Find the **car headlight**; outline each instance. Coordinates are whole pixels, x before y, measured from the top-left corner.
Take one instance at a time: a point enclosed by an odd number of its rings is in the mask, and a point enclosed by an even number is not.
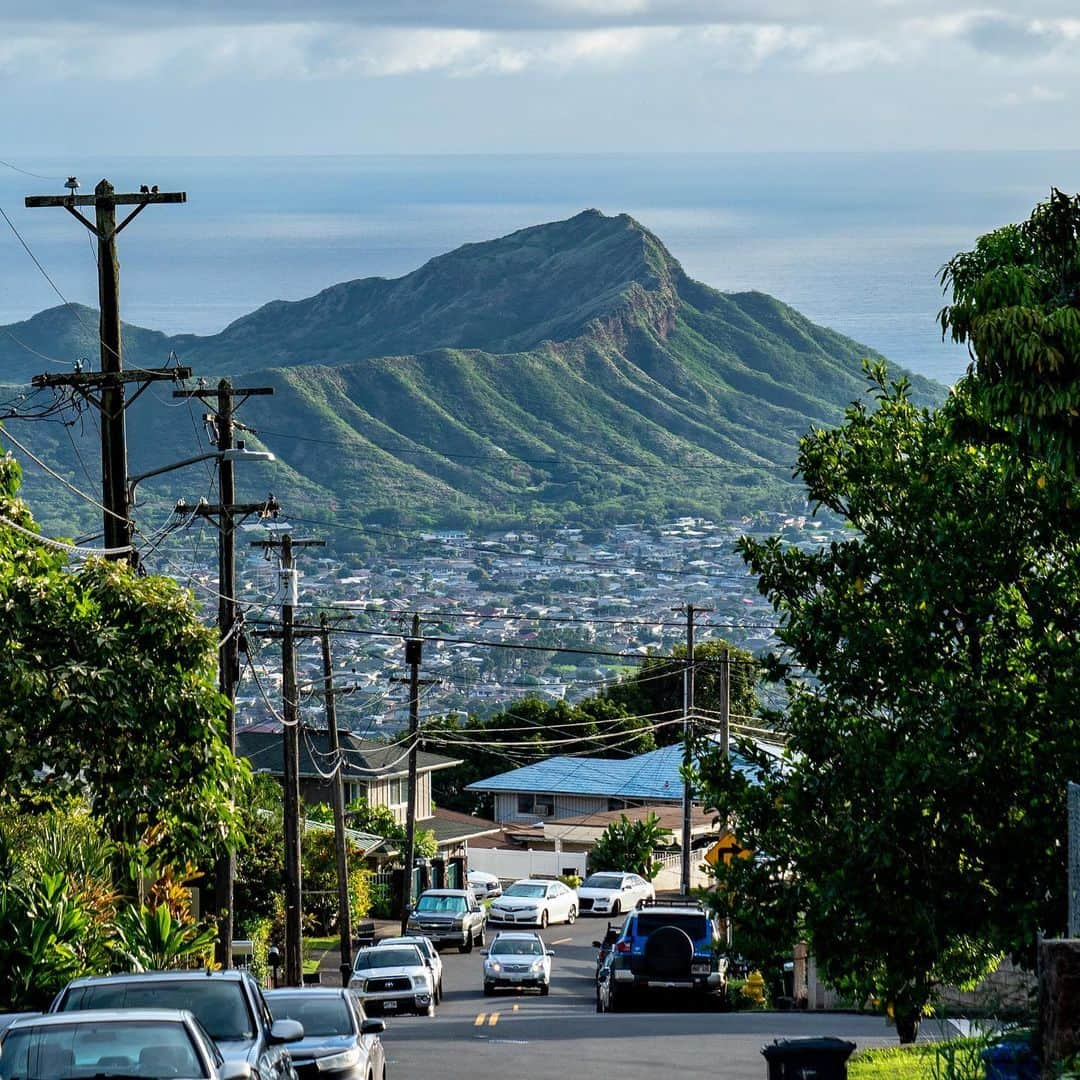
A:
[[[361,1056],[358,1047],[352,1047],[346,1051],[318,1058],[316,1062],[317,1071],[336,1071],[354,1068],[360,1062]]]
[[[531,966],[532,971],[537,972],[542,970],[544,966],[544,962],[543,959],[536,959]]]
[[[461,929],[465,926],[466,917],[463,915],[455,917],[453,926],[457,929]]]
[[[412,985],[414,989],[426,989],[429,985],[427,977],[423,974],[418,976],[412,976]]]
[[[502,968],[501,964],[497,961],[489,961],[487,964],[488,969],[493,973],[497,974],[501,972]]]

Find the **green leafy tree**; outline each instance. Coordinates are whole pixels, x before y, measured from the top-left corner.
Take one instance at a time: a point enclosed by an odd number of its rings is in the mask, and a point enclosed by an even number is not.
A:
[[[212,959],[217,933],[214,927],[194,925],[174,915],[166,904],[153,905],[125,905],[118,913],[110,946],[127,970],[150,971],[206,964]]]
[[[656,848],[670,840],[670,832],[661,825],[658,817],[652,811],[644,819],[632,820],[622,813],[619,820],[608,825],[598,839],[588,857],[589,872],[608,870],[636,873],[650,881],[660,872],[661,865],[653,856]]]
[[[215,687],[215,635],[199,623],[191,598],[165,577],[139,577],[125,565],[97,560],[69,566],[63,553],[34,541],[7,523],[35,532],[30,512],[17,496],[20,470],[8,455],[0,461],[0,685],[5,688],[0,700],[0,795],[15,796],[37,785],[43,769],[54,778],[58,788],[71,785],[86,790],[94,813],[114,840],[133,845],[149,830],[164,826],[163,852],[170,861],[207,860],[236,838],[235,800],[247,770],[231,753],[223,738],[224,702]]]
[[[873,369],[874,406],[854,404],[839,430],[813,432],[802,440],[799,465],[811,498],[850,523],[851,537],[821,549],[801,550],[780,540],[743,541],[744,556],[782,617],[786,660],[814,675],[814,684],[788,679],[792,696],[787,722],[791,758],[784,773],[761,761],[761,805],[754,812],[750,792],[732,793],[732,777],[715,768],[705,780],[717,809],[739,808],[739,839],[797,875],[805,924],[820,967],[835,984],[890,1003],[906,1038],[941,984],[966,985],[978,979],[1004,950],[1030,955],[1037,927],[1062,926],[1065,867],[1059,837],[1066,780],[1080,765],[1076,744],[1080,729],[1069,705],[1078,687],[1076,616],[1080,592],[1073,527],[1063,528],[1072,494],[1042,481],[1044,462],[1018,463],[1013,449],[1002,441],[968,442],[982,404],[961,384],[945,408],[932,413],[913,407],[904,384],[886,385],[884,370]],[[792,895],[781,889],[775,898],[781,913]],[[737,867],[720,874],[749,877],[753,872]]]
[[[604,692],[603,697],[633,715],[648,716],[657,729],[654,735],[658,744],[668,745],[682,738],[681,725],[670,721],[681,719],[683,709],[685,645],[675,647],[672,658],[646,656],[639,669]],[[719,711],[721,690],[721,660],[726,653],[729,659],[730,712],[740,717],[756,717],[760,711],[757,693],[760,666],[749,652],[717,639],[695,645],[695,706],[703,711]]]

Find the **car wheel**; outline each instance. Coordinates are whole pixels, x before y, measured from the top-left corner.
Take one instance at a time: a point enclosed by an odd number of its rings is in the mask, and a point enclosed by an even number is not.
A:
[[[611,910],[611,914],[614,916],[618,916],[621,912],[621,904],[620,900],[616,899],[613,904]]]
[[[486,927],[482,927],[478,939],[478,945],[483,948],[486,944]]]
[[[575,906],[571,905],[568,912],[567,920],[567,924],[570,925],[574,924],[577,916],[577,910]]]
[[[494,993],[494,988],[492,984],[485,981],[483,985],[483,992],[484,996],[490,996]]]
[[[471,930],[467,932],[465,939],[459,949],[460,953],[469,953],[472,951],[474,942],[472,932]]]
[[[432,1018],[436,1016],[436,1006],[433,1000],[428,1006],[425,1011],[425,1015]]]
[[[541,912],[539,925],[541,929],[545,929],[548,925],[548,913],[546,908]]]
[[[549,996],[550,985],[548,983],[544,983],[539,986],[540,996]]]

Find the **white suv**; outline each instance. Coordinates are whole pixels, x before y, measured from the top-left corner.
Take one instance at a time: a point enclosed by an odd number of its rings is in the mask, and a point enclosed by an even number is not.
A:
[[[496,988],[536,988],[543,997],[549,994],[551,973],[551,959],[555,950],[548,949],[538,932],[499,932],[494,938],[489,949],[484,952],[483,975],[483,993],[490,996]]]
[[[437,1006],[442,1001],[443,979],[443,962],[440,954],[428,937],[419,935],[412,936],[383,938],[376,942],[376,947],[384,947],[394,945],[414,945],[418,948],[430,967],[434,986],[434,1001]]]
[[[349,988],[354,991],[368,1014],[411,1012],[435,1016],[434,989],[432,973],[418,947],[412,944],[381,945],[364,948],[357,952]]]

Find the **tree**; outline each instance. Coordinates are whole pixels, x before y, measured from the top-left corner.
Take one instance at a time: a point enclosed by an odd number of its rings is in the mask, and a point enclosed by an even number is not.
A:
[[[650,881],[660,872],[661,864],[652,857],[656,848],[670,839],[670,831],[662,827],[655,813],[649,812],[646,818],[631,821],[626,814],[621,814],[619,820],[608,825],[598,839],[588,858],[589,872],[608,870],[636,873]]]
[[[70,566],[64,554],[30,538],[22,530],[37,531],[27,507],[17,497],[19,470],[13,458],[0,457],[0,664],[0,743],[0,796],[17,797],[28,788],[39,787],[43,770],[59,788],[72,786],[86,789],[94,812],[114,840],[131,846],[149,831],[163,826],[162,856],[181,865],[191,859],[204,862],[236,838],[235,799],[248,772],[223,741],[224,701],[215,688],[215,637],[198,620],[191,598],[165,577],[140,577],[124,564],[94,560]]]
[[[832,982],[893,1005],[902,1035],[909,1036],[939,984],[971,984],[1003,950],[1030,956],[1037,929],[1063,925],[1065,868],[1058,823],[1064,819],[1065,780],[1080,768],[1079,725],[1069,705],[1080,685],[1076,615],[1080,596],[1074,530],[1063,527],[1072,493],[1041,481],[1044,462],[1020,462],[1003,441],[966,442],[983,404],[962,385],[936,413],[914,408],[903,383],[887,386],[883,369],[870,369],[877,407],[855,404],[838,430],[811,432],[800,444],[799,466],[811,499],[849,522],[851,537],[814,551],[786,545],[778,538],[742,541],[744,556],[783,619],[784,662],[778,666],[792,693],[787,722],[790,756],[786,773],[759,760],[762,785],[756,796],[715,765],[704,781],[717,807],[741,800],[740,840],[797,876],[799,893],[782,888],[774,898],[779,911],[797,896],[818,964]],[[721,869],[722,879],[751,878],[751,870]],[[795,664],[814,677],[812,685],[792,678]]]
[[[668,745],[682,738],[681,725],[663,722],[679,720],[683,714],[685,644],[673,648],[673,657],[646,657],[638,670],[604,691],[603,697],[619,705],[628,713],[650,717],[653,724],[662,724],[656,731],[657,744]],[[725,653],[729,656],[730,710],[735,716],[754,717],[761,711],[756,694],[760,667],[749,652],[718,639],[695,644],[695,707],[704,712],[718,712],[720,707],[721,659]]]

